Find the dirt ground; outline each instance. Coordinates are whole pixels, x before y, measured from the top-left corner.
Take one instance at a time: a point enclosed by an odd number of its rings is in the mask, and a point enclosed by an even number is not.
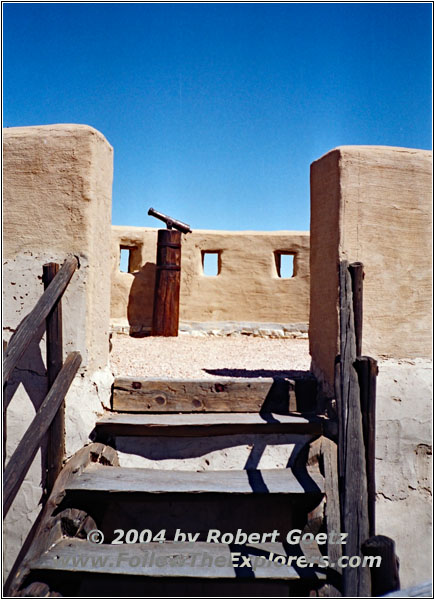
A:
[[[113,336],[110,358],[113,372],[117,376],[138,376],[154,378],[173,378],[212,379],[218,376],[254,377],[290,376],[296,371],[308,371],[310,367],[310,359],[307,339],[268,339],[246,336],[223,338],[182,336],[174,338],[152,337],[136,338],[119,334]]]

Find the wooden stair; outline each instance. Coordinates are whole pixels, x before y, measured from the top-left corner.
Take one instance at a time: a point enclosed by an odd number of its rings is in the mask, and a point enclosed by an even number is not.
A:
[[[175,414],[170,413],[148,414],[109,413],[96,422],[96,436],[99,441],[113,439],[117,436],[180,436],[184,437],[203,436],[211,436],[250,433],[294,433],[318,435],[331,431],[331,423],[327,418],[313,414],[305,415],[293,413],[284,415],[269,413],[265,414],[255,413],[209,413]]]
[[[34,594],[80,596],[226,596],[309,596],[330,589],[329,575],[314,562],[301,567],[292,560],[290,565],[276,564],[269,557],[280,557],[279,561],[337,553],[337,548],[320,547],[313,542],[290,545],[286,540],[286,533],[295,527],[304,532],[339,530],[336,512],[337,498],[335,466],[335,443],[326,437],[334,434],[334,424],[322,415],[288,411],[297,405],[294,382],[249,381],[249,391],[238,382],[203,383],[190,382],[183,390],[179,382],[170,389],[169,382],[129,381],[129,391],[123,389],[122,400],[132,412],[110,412],[98,420],[94,433],[96,442],[83,448],[66,463],[47,504],[32,545],[10,587],[11,595],[25,596]],[[116,446],[121,438],[175,441],[185,437],[201,441],[254,434],[263,440],[272,435],[299,441],[287,468],[253,468],[199,471],[182,469],[146,468],[119,466]],[[164,530],[163,540],[114,544],[116,529],[158,532]],[[208,541],[207,535],[212,528],[233,535],[239,530],[259,537],[244,543]],[[170,407],[187,406],[200,396],[196,411],[175,414]],[[177,531],[196,533],[195,543],[177,541]],[[105,543],[92,543],[87,537],[95,528],[101,531]],[[167,412],[149,410],[164,395]],[[227,409],[237,405],[244,412],[233,412]],[[241,564],[232,563],[233,554],[240,557]],[[192,563],[194,555],[205,564]],[[278,412],[266,412],[269,407],[278,408]],[[270,542],[274,530],[276,539]]]
[[[230,494],[289,494],[324,493],[323,476],[313,474],[309,475],[305,472],[296,473],[291,469],[250,470],[206,471],[200,472],[114,467],[110,469],[105,468],[100,465],[91,464],[77,477],[73,478],[67,485],[66,490],[89,492],[99,492],[137,494],[186,493],[190,494],[207,493]],[[254,481],[261,480],[262,484],[256,488]]]

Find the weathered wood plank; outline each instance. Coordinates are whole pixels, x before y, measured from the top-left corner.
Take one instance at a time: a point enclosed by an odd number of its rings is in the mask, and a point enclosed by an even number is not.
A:
[[[65,290],[74,272],[78,266],[78,261],[74,256],[66,260],[54,279],[40,298],[31,312],[23,319],[10,340],[4,356],[3,365],[3,385],[6,383],[16,365],[22,356],[32,340],[36,335],[41,325]]]
[[[361,356],[362,350],[362,340],[363,318],[363,288],[364,270],[363,263],[359,262],[355,262],[349,265],[349,269],[352,285],[352,298],[354,321],[355,340],[356,348],[356,355],[357,357]]]
[[[321,446],[322,460],[324,472],[325,488],[325,515],[328,534],[337,533],[341,533],[340,505],[338,477],[337,444],[323,436]],[[330,564],[335,566],[328,569],[328,576],[329,584],[318,594],[325,597],[341,597],[342,595],[340,591],[342,583],[342,569],[338,566],[338,561],[342,555],[342,545],[333,543],[327,543],[326,548],[326,554],[330,560]]]
[[[58,515],[52,516],[65,495],[65,489],[71,478],[75,478],[90,462],[106,465],[119,465],[116,451],[112,448],[100,443],[92,443],[82,448],[68,460],[56,481],[52,492],[43,509],[38,527],[36,531],[31,545],[17,570],[9,576],[5,586],[5,595],[12,596],[16,594],[29,572],[29,563],[59,541],[64,532],[59,525]]]
[[[73,352],[67,358],[63,367],[36,414],[32,422],[6,466],[4,474],[4,495],[3,514],[6,515],[27,472],[34,458],[43,438],[67,392],[81,363],[81,356],[79,352]]]
[[[224,378],[217,380],[153,380],[144,378],[124,377],[117,377],[114,383],[112,407],[115,411],[138,412],[258,412],[262,411],[284,413],[288,413],[292,405],[296,406],[295,393],[295,382],[289,379],[279,378],[258,378],[254,379],[246,378]]]
[[[339,450],[340,456],[339,465],[342,470],[340,474],[341,490],[341,507],[342,531],[347,533],[346,555],[362,557],[361,545],[369,536],[366,467],[358,377],[354,365],[356,354],[352,293],[352,284],[347,261],[341,261],[340,267],[340,389],[337,395],[339,427]],[[350,597],[370,596],[370,575],[368,570],[362,567],[352,568],[343,568],[343,595]]]
[[[63,365],[63,342],[62,319],[62,309],[61,300],[60,298],[46,318],[46,356],[47,378],[48,389],[51,388]],[[56,479],[61,470],[65,452],[65,443],[64,439],[65,423],[65,403],[62,402],[48,430],[47,442],[46,475],[45,487],[47,496],[50,494]],[[48,263],[43,266],[43,277],[44,289],[46,290],[59,271],[59,265],[56,263]]]
[[[284,415],[251,413],[213,413],[171,414],[160,413],[158,414],[110,414],[100,419],[96,424],[96,430],[98,439],[102,440],[117,436],[171,436],[180,437],[213,436],[243,433],[310,433],[314,435],[321,435],[323,431],[323,426],[326,419],[319,416]]]
[[[80,540],[63,540],[40,557],[32,562],[32,570],[46,569],[79,572],[106,573],[121,575],[136,575],[148,577],[174,577],[223,579],[244,578],[293,580],[304,578],[325,579],[324,572],[314,568],[296,568],[286,565],[280,566],[267,560],[272,552],[272,558],[276,556],[287,557],[288,553],[280,542],[243,545],[199,542],[191,543],[167,542],[163,543],[131,544],[122,546],[107,544],[103,545],[93,544]],[[240,552],[243,557],[250,557],[250,567],[234,566],[234,559],[240,565],[244,563],[240,556],[232,559],[232,553]]]
[[[240,470],[214,471],[180,471],[114,467],[110,469],[101,468],[95,465],[90,465],[78,477],[71,479],[66,488],[70,490],[95,491],[106,491],[112,493],[210,493],[241,494],[264,493],[296,494],[311,493],[322,493],[324,488],[323,477],[314,473],[310,474],[306,472],[287,469],[256,470],[254,477],[252,471]]]
[[[360,398],[362,417],[363,434],[365,450],[367,481],[368,505],[369,531],[369,537],[375,536],[375,517],[376,495],[375,464],[376,424],[376,382],[378,371],[377,361],[370,357],[357,357],[355,367],[357,371],[360,389]]]

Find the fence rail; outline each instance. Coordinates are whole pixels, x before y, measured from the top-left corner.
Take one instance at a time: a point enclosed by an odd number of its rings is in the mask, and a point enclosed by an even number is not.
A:
[[[43,276],[45,291],[31,312],[22,320],[8,345],[3,362],[3,385],[6,385],[16,365],[38,333],[44,320],[46,324],[47,366],[48,392],[35,416],[5,468],[4,477],[4,490],[3,517],[6,515],[30,467],[45,434],[48,440],[45,466],[47,498],[61,469],[64,456],[64,398],[80,366],[82,358],[79,352],[71,352],[63,365],[62,323],[61,298],[79,264],[77,258],[73,257],[67,259],[60,269],[56,262],[44,265]]]

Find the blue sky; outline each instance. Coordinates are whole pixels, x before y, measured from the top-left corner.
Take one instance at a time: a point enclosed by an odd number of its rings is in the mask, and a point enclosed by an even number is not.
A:
[[[160,223],[146,214],[150,205],[201,229],[309,230],[309,165],[327,151],[342,144],[390,145],[430,149],[432,140],[431,55],[432,4],[428,3],[342,4],[202,3],[190,4],[64,3],[4,3],[3,8],[3,125],[8,127],[56,123],[84,123],[100,129],[114,148],[113,224],[156,226]]]

